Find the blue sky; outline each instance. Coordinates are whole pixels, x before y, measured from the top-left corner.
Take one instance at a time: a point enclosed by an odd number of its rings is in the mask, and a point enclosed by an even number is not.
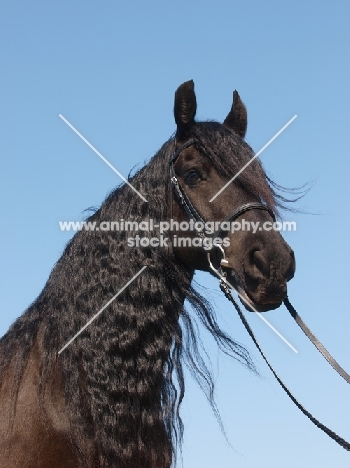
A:
[[[349,3],[344,1],[219,1],[135,2],[3,2],[0,23],[1,61],[0,88],[2,92],[1,119],[1,285],[0,331],[1,335],[39,293],[70,236],[59,231],[58,220],[81,220],[84,209],[101,204],[105,196],[121,180],[57,117],[61,112],[125,177],[134,166],[142,167],[175,129],[172,111],[174,90],[188,78],[195,81],[198,104],[197,118],[223,120],[231,106],[232,92],[236,88],[247,106],[249,124],[246,139],[256,152],[295,114],[299,115],[286,131],[260,156],[266,170],[280,184],[293,187],[315,178],[315,185],[298,207],[318,215],[285,215],[297,221],[298,231],[285,236],[296,253],[297,272],[288,289],[292,303],[334,356],[349,370],[349,305],[347,299],[349,284],[349,158],[350,130]],[[198,274],[196,280],[210,291],[224,327],[253,353],[262,377],[258,378],[230,360],[218,355],[210,340],[217,385],[217,399],[231,446],[226,442],[201,393],[189,378],[182,412],[185,421],[184,468],[240,467],[244,468],[311,467],[324,468],[349,466],[348,454],[312,425],[285,396],[260,358],[231,308],[221,296],[215,281],[205,274]],[[265,315],[300,352],[296,355],[254,316],[248,316],[269,357],[294,393],[313,414],[349,441],[349,388],[330,370],[282,308]]]

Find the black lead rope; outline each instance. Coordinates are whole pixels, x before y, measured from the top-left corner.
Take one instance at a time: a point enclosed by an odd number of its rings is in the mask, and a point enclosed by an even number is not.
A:
[[[345,440],[319,421],[309,412],[303,406],[294,396],[286,386],[274,369],[268,360],[260,346],[242,311],[230,292],[227,282],[221,279],[220,284],[221,289],[229,301],[234,305],[243,324],[258,350],[278,382],[293,402],[302,412],[305,415],[319,428],[323,431],[331,438],[346,450],[350,452],[350,443]],[[284,302],[291,314],[298,315],[288,300]],[[294,314],[289,309],[289,305]]]

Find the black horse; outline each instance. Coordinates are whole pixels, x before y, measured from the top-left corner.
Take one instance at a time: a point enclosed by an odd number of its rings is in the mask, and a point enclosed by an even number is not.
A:
[[[247,124],[246,110],[236,91],[231,109],[223,124],[215,122],[195,122],[196,104],[193,81],[180,85],[175,95],[176,136],[165,143],[149,163],[130,179],[130,184],[148,199],[146,203],[126,183],[113,191],[88,221],[102,227],[120,220],[128,221],[133,230],[117,229],[82,230],[69,242],[40,295],[0,341],[0,393],[1,409],[0,432],[0,467],[67,468],[71,467],[170,468],[183,430],[178,410],[184,394],[183,355],[212,402],[212,382],[210,374],[201,358],[191,316],[183,307],[186,298],[222,350],[252,368],[248,353],[219,327],[210,306],[191,285],[195,269],[211,271],[209,265],[226,273],[251,307],[263,311],[278,307],[286,296],[286,283],[292,278],[295,268],[293,252],[277,231],[269,230],[231,232],[215,225],[236,208],[235,219],[250,222],[273,222],[281,202],[258,161],[254,160],[213,202],[209,201],[254,155],[244,140]],[[143,267],[147,267],[67,346],[63,348]],[[186,242],[180,243],[176,223],[183,227],[192,223],[194,229],[186,231]],[[214,223],[214,234],[203,230],[201,221]],[[141,221],[149,223],[148,231],[135,231]],[[171,228],[165,232],[166,221]]]

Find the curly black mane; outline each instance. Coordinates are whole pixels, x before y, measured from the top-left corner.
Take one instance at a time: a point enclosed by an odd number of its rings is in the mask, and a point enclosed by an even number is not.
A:
[[[252,369],[253,365],[246,350],[223,332],[216,321],[214,312],[207,301],[191,286],[192,274],[176,257],[171,245],[166,248],[131,248],[127,246],[127,237],[135,234],[121,231],[81,231],[69,242],[40,295],[0,341],[0,378],[9,362],[13,363],[16,369],[13,390],[14,401],[27,359],[38,334],[42,334],[42,348],[40,375],[40,391],[44,392],[45,384],[54,370],[59,368],[64,386],[64,398],[70,421],[72,445],[77,449],[82,446],[81,441],[93,441],[93,451],[89,455],[97,466],[131,468],[141,466],[146,468],[168,466],[174,458],[183,430],[178,408],[184,395],[183,363],[186,362],[216,411],[213,395],[213,381],[200,351],[201,346],[195,332],[191,311],[195,311],[204,325],[212,334],[221,349]],[[143,202],[136,193],[126,185],[120,186],[109,195],[100,208],[87,220],[99,222],[122,219],[130,221],[169,219],[169,172],[168,163],[175,142],[171,138],[148,163],[129,180],[137,190],[146,196],[148,203]],[[207,157],[218,172],[225,175],[233,175],[252,155],[248,145],[223,126],[214,122],[197,123],[193,131],[197,147]],[[239,178],[239,182],[262,199],[275,211],[279,203],[257,159]],[[58,351],[144,266],[148,267],[92,324],[58,356]],[[159,229],[155,228],[153,232],[144,232],[143,236],[160,237]],[[192,307],[190,312],[183,307],[186,297]],[[88,454],[77,453],[82,461]]]

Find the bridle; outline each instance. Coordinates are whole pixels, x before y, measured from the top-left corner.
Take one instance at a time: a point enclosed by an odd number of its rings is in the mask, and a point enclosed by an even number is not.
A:
[[[248,322],[242,311],[229,290],[236,290],[227,280],[226,274],[222,269],[227,262],[225,258],[225,252],[221,245],[211,244],[215,247],[219,248],[222,258],[218,270],[214,267],[211,261],[210,250],[207,255],[210,268],[220,281],[220,287],[227,298],[234,306],[244,326],[264,360],[272,372],[278,382],[293,402],[313,423],[347,451],[350,451],[350,443],[345,440],[319,421],[309,412],[304,407],[293,395],[276,372],[265,355]],[[184,189],[178,179],[175,172],[174,165],[183,150],[195,144],[195,139],[190,139],[174,152],[169,160],[171,188],[171,208],[173,191],[178,201],[190,219],[204,226],[205,221],[192,204]],[[350,383],[350,376],[338,363],[331,355],[303,321],[292,305],[287,296],[283,302],[290,314],[305,334],[333,368],[337,371],[340,376]],[[268,212],[275,222],[275,215],[269,207],[259,202],[251,202],[234,209],[227,215],[221,223],[226,222],[232,222],[244,213],[252,209],[264,210]],[[196,236],[203,238],[207,237],[203,229],[195,228]],[[221,229],[209,235],[213,238],[218,237],[222,234],[222,230]]]
[[[204,226],[205,221],[195,208],[186,193],[178,179],[175,172],[174,166],[178,158],[183,150],[195,144],[195,139],[190,139],[174,152],[171,157],[169,162],[170,172],[170,179],[173,190],[177,199],[190,219],[195,222],[195,230],[197,237],[203,238],[210,237],[213,239],[220,237],[223,231],[221,228],[211,234],[206,236],[203,230],[198,228],[198,224]],[[263,210],[268,212],[275,222],[275,216],[272,210],[265,204],[258,202],[250,202],[233,209],[220,223],[222,225],[223,223],[232,222],[246,212],[252,210]],[[212,246],[218,248],[221,252],[222,257],[219,270],[217,270],[213,267],[210,256],[208,252],[208,259],[210,268],[215,270],[221,274],[224,274],[221,268],[223,266],[227,263],[224,250],[220,244],[212,244]]]

